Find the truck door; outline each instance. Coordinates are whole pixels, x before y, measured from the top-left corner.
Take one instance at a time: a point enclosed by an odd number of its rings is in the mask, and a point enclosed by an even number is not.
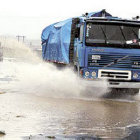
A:
[[[74,58],[75,63],[77,66],[81,66],[81,62],[85,60],[81,60],[83,59],[82,55],[83,49],[83,42],[84,28],[84,24],[81,24],[79,28],[79,35],[75,44]]]

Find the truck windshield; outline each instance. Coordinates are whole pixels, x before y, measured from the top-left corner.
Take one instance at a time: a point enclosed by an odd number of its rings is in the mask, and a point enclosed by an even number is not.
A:
[[[99,46],[104,45],[102,46],[107,46],[111,45],[112,46],[129,47],[133,47],[135,46],[140,47],[139,44],[139,37],[138,37],[140,26],[126,25],[114,24],[96,23],[87,23],[86,34],[86,45],[95,46]]]

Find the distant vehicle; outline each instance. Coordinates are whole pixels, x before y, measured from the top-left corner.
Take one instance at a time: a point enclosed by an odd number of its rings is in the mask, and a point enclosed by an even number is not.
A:
[[[140,22],[137,17],[131,20],[123,19],[115,17],[108,13],[104,10],[100,11],[101,12],[87,13],[82,16],[74,18],[67,19],[67,20],[52,24],[44,29],[41,36],[42,42],[42,56],[44,60],[53,63],[57,64],[58,66],[63,65],[72,65],[78,74],[78,75],[87,80],[90,80],[92,86],[92,83],[93,80],[107,79],[108,83],[108,87],[114,90],[118,91],[125,91],[129,94],[133,94],[134,95],[139,92],[140,84]]]

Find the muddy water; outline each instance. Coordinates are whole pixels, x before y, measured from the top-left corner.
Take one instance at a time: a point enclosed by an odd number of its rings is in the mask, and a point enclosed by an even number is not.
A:
[[[2,138],[5,140],[17,140],[21,139],[25,136],[44,134],[50,136],[63,135],[72,136],[83,135],[94,136],[98,136],[102,138],[121,138],[125,137],[130,134],[130,133],[127,127],[134,125],[139,124],[140,120],[140,115],[139,108],[140,104],[139,101],[130,101],[98,99],[90,101],[81,100],[73,99],[68,99],[46,98],[32,95],[28,95],[22,94],[8,93],[0,95],[0,129],[5,131],[6,135]]]

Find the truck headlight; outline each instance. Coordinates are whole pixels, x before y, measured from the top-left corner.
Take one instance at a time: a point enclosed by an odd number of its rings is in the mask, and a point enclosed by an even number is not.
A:
[[[92,73],[92,77],[96,77],[96,72],[94,70]]]
[[[137,79],[139,75],[136,73],[134,73],[133,76],[133,78]]]
[[[85,73],[86,78],[87,77],[89,76],[89,72],[87,70]]]

